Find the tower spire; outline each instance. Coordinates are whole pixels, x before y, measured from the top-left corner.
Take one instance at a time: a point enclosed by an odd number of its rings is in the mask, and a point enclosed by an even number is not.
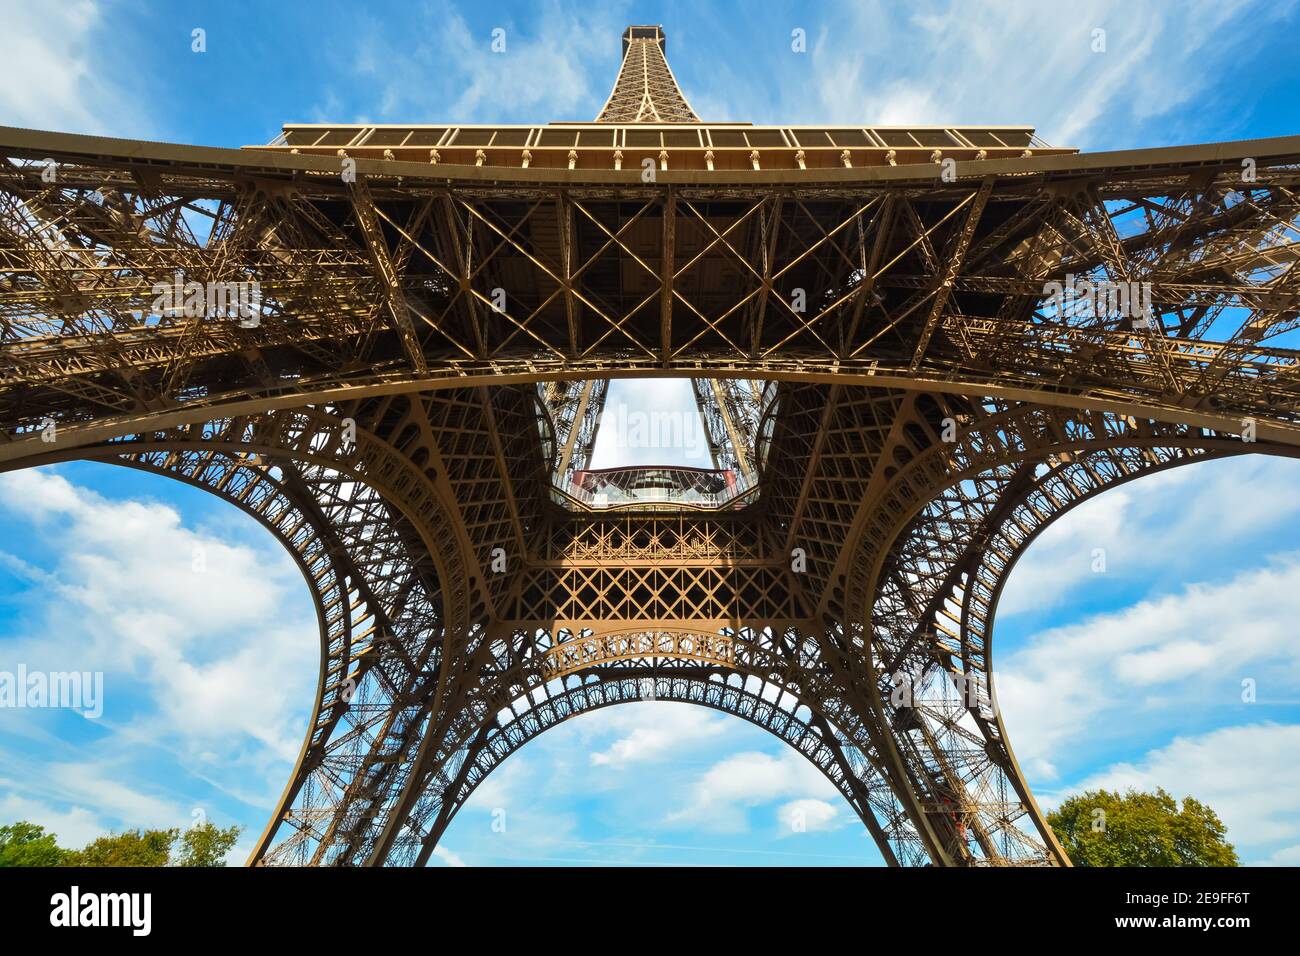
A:
[[[628,26],[623,35],[623,61],[610,96],[595,121],[603,123],[700,123],[699,119],[685,99],[667,62],[665,54],[665,37],[661,26]]]

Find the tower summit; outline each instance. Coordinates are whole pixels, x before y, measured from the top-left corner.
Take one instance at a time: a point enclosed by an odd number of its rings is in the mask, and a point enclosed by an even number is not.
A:
[[[1075,505],[1115,485],[1195,460],[1248,453],[1300,456],[1300,353],[1281,338],[1299,325],[1300,137],[1083,155],[1039,142],[1030,127],[774,125],[699,122],[671,76],[660,27],[626,30],[621,71],[596,123],[287,126],[271,146],[231,150],[0,128],[0,461],[9,469],[77,459],[111,461],[197,485],[251,514],[296,557],[319,614],[321,655],[316,697],[298,762],[249,862],[346,866],[426,863],[459,809],[493,770],[539,733],[579,714],[638,699],[708,706],[758,725],[794,747],[828,777],[890,865],[1068,865],[1016,762],[993,688],[993,621],[1007,576],[1036,536]],[[715,468],[597,475],[606,492],[582,486],[609,379],[690,377]],[[154,287],[171,288],[180,274],[209,293],[257,284],[252,317],[221,309],[157,310]]]
[[[595,121],[603,123],[699,123],[698,118],[685,99],[667,62],[664,32],[660,26],[629,26],[623,34],[623,61],[610,96]]]
[[[1036,137],[1031,126],[946,127],[822,126],[755,126],[749,122],[704,123],[691,108],[667,62],[665,33],[660,26],[629,26],[622,35],[623,60],[609,97],[594,122],[552,122],[541,125],[470,125],[453,122],[418,126],[288,124],[269,146],[252,148],[335,158],[342,149],[348,158],[407,161],[434,165],[568,170],[578,172],[634,170],[639,173],[650,163],[658,174],[692,170],[708,172],[772,171],[796,183],[800,172],[914,165],[1072,154],[1075,149],[1049,146]]]

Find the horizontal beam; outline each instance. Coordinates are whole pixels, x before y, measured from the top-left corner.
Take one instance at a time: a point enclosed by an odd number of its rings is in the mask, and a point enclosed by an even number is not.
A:
[[[282,150],[192,146],[0,126],[0,151],[37,160],[48,158],[86,161],[103,164],[123,164],[234,172],[288,178],[304,173],[340,175],[339,158],[289,154]],[[1158,169],[1169,166],[1216,165],[1253,158],[1259,164],[1300,157],[1300,135],[1182,146],[1010,159],[958,162],[954,171],[957,179],[1034,174],[1063,177],[1114,170]],[[578,184],[587,183],[641,185],[641,169],[591,169],[499,168],[356,159],[358,175],[400,177],[405,181],[515,185],[550,183]],[[713,173],[670,169],[657,172],[656,183],[709,184],[732,183],[758,186],[782,183],[841,185],[940,181],[943,171],[938,164],[798,170],[718,170]]]
[[[529,369],[484,367],[463,374],[421,378],[401,377],[266,397],[243,398],[211,405],[116,417],[85,425],[59,425],[57,441],[62,449],[82,447],[145,431],[165,429],[219,418],[314,405],[327,405],[365,398],[484,385],[532,384],[552,380],[579,380],[597,374],[610,378],[679,378],[694,371],[721,378],[754,378],[831,385],[857,386],[1004,399],[1058,407],[1126,414],[1235,434],[1243,429],[1240,415],[1190,409],[1110,395],[1086,395],[1044,387],[1036,388],[965,379],[875,371],[865,367],[836,369],[828,367],[793,369],[786,363],[738,368],[730,363],[714,367],[694,363],[688,369],[626,366],[612,368],[602,365],[598,373],[580,368]],[[0,470],[39,464],[51,447],[38,434],[0,443]],[[1258,439],[1300,446],[1300,426],[1260,418],[1255,424]]]

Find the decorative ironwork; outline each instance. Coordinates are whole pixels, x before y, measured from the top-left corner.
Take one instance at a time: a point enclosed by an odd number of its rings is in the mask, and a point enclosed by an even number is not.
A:
[[[598,123],[519,127],[289,127],[272,146],[229,151],[0,128],[0,468],[93,458],[154,471],[203,487],[255,515],[298,559],[319,612],[322,654],[317,699],[298,765],[250,862],[347,865],[423,863],[472,789],[523,742],[579,712],[645,698],[714,707],[756,723],[797,748],[835,783],[891,865],[1067,865],[1028,789],[996,707],[991,639],[997,600],[1010,569],[1036,534],[1075,504],[1123,481],[1213,455],[1300,455],[1300,270],[1300,137],[1084,155],[1040,143],[1029,128],[812,129],[700,123],[673,81],[659,27],[631,27],[621,72]],[[671,471],[663,499],[603,509],[564,490],[584,484],[611,377],[690,377],[714,461],[708,480],[733,474],[742,494],[687,504],[697,481]],[[602,473],[626,497],[649,472]]]

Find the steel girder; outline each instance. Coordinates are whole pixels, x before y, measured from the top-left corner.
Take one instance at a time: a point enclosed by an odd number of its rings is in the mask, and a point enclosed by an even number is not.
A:
[[[747,482],[756,476],[757,466],[754,457],[762,411],[762,381],[741,379],[706,379],[692,378],[691,384],[706,439],[715,468],[731,470]]]
[[[298,556],[322,621],[322,678],[303,753],[253,861],[346,864],[422,863],[477,782],[527,739],[573,714],[644,695],[701,703],[750,719],[799,747],[848,797],[889,863],[996,864],[1066,863],[1027,789],[994,703],[990,637],[997,596],[1015,560],[1042,527],[1082,499],[1138,475],[1216,454],[1296,454],[1300,388],[1289,338],[1297,317],[1297,140],[957,165],[953,182],[917,169],[659,175],[449,169],[358,160],[359,184],[343,182],[336,162],[0,130],[0,410],[5,468],[76,458],[114,459],[203,486],[253,513]],[[590,415],[572,402],[582,389],[551,385],[550,429],[539,429],[536,383],[667,373],[726,383],[716,406],[732,414],[726,391],[744,380],[776,380],[769,433],[737,443],[761,478],[757,500],[734,513],[605,515],[561,510],[550,501],[552,473],[567,445],[570,467]],[[157,288],[178,281],[259,283],[258,321],[246,328],[227,314],[156,314]],[[1150,283],[1153,322],[1107,312],[1078,315],[1049,304],[1047,288],[1072,276],[1096,283]]]
[[[699,123],[698,118],[683,96],[666,60],[664,34],[660,27],[634,26],[627,29],[623,36],[624,59],[610,95],[596,119],[597,123]]]
[[[543,403],[551,418],[555,434],[556,451],[554,456],[553,479],[557,487],[567,489],[575,472],[589,468],[604,409],[609,383],[607,379],[546,382],[542,385]]]
[[[1119,410],[1225,429],[1256,418],[1261,436],[1294,441],[1297,392],[1294,350],[1280,345],[1296,324],[1297,139],[957,165],[955,182],[905,168],[785,174],[665,175],[648,185],[618,173],[517,170],[485,176],[471,170],[358,160],[366,190],[354,189],[322,158],[172,147],[0,130],[0,233],[1,411],[12,439],[0,451],[10,461],[35,450],[36,430],[52,417],[72,440],[94,441],[154,412],[175,423],[254,410],[479,381],[497,383],[652,374],[852,382]],[[1154,322],[1141,328],[1119,315],[1063,315],[1043,305],[1047,287],[1068,277],[1149,283]],[[156,289],[174,282],[259,282],[259,323],[247,329],[225,315],[155,316]],[[41,177],[45,156],[60,164],[53,184]],[[671,261],[662,255],[665,233],[675,236]],[[1255,162],[1254,179],[1243,183],[1241,163]]]
[[[790,412],[773,438],[768,493],[749,514],[578,516],[538,507],[522,444],[501,455],[486,450],[448,468],[444,452],[487,445],[473,437],[492,426],[501,441],[533,441],[526,388],[389,398],[321,411],[298,410],[129,436],[92,448],[51,452],[45,458],[112,457],[204,486],[255,513],[298,555],[322,610],[322,689],[299,766],[255,856],[255,862],[421,863],[476,784],[510,752],[544,728],[594,707],[647,696],[627,689],[653,681],[658,699],[700,702],[751,719],[797,745],[845,793],[890,862],[972,864],[1063,862],[1016,766],[992,697],[989,633],[995,597],[1011,565],[1037,529],[1088,495],[1152,470],[1215,454],[1295,452],[1177,425],[1007,403],[948,405],[944,396],[796,384],[783,399]],[[783,578],[782,599],[802,617],[763,613],[748,577],[709,581],[706,599],[652,609],[638,589],[671,587],[688,596],[710,568],[749,564]],[[533,583],[602,564],[611,569],[595,605],[523,615]],[[495,546],[506,550],[523,574],[489,575],[479,563]],[[791,574],[785,550],[790,539],[808,543],[806,572]],[[795,456],[807,461],[802,481],[774,477]],[[954,442],[942,442],[937,428],[947,417],[962,423]],[[642,613],[610,614],[620,590]],[[581,606],[587,585],[554,585]],[[953,693],[952,676],[969,678],[975,694]],[[732,620],[720,620],[715,607],[736,609]],[[896,703],[902,674],[910,695]]]

